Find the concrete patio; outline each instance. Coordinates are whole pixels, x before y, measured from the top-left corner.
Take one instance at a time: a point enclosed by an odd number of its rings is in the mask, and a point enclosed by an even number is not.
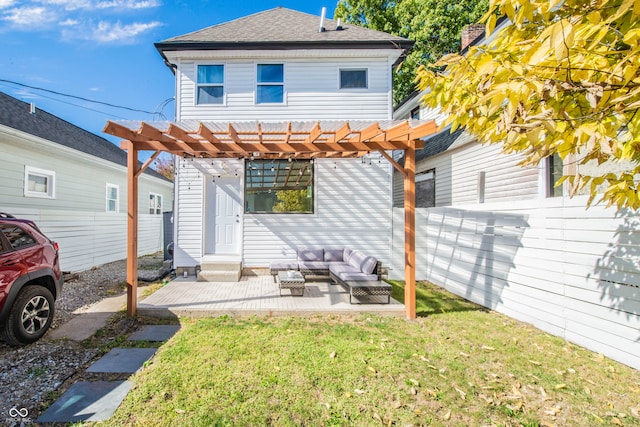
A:
[[[156,317],[201,317],[230,315],[234,316],[245,315],[271,316],[329,314],[352,315],[363,313],[373,313],[381,315],[404,316],[405,306],[392,298],[390,304],[373,303],[380,300],[363,300],[361,304],[349,304],[349,293],[340,286],[323,281],[307,281],[303,296],[291,296],[288,290],[284,289],[281,297],[279,286],[269,274],[258,276],[243,276],[239,282],[197,282],[194,277],[184,278],[178,277],[148,297],[140,300],[138,304],[138,314]]]

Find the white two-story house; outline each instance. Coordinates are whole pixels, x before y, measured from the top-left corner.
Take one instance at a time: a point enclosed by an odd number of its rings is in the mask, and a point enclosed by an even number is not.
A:
[[[341,129],[334,128],[332,138],[318,137],[313,130],[344,126],[346,119],[353,130],[361,123],[392,126],[392,74],[395,65],[413,42],[399,37],[284,8],[276,8],[156,43],[156,47],[176,78],[176,120],[188,134],[173,145],[194,141],[197,146],[206,137],[206,144],[217,144],[216,132],[221,130],[234,146],[243,147],[242,131],[253,129],[260,141],[269,139],[269,127],[288,123],[290,133],[295,133],[297,126],[308,127],[306,141],[321,140],[326,143],[336,139]],[[295,258],[295,249],[300,246],[348,246],[363,250],[389,265],[392,215],[392,165],[378,152],[360,152],[353,156],[326,156],[287,154],[265,156],[259,150],[245,155],[213,158],[186,150],[176,161],[175,230],[175,266],[179,274],[194,275],[201,269],[221,269],[223,264],[246,268],[266,267],[273,261]],[[164,135],[180,136],[175,127],[167,130]],[[235,281],[241,272],[235,271],[229,278]]]

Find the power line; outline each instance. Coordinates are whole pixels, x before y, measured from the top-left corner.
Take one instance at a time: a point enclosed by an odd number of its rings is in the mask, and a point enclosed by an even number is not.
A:
[[[63,93],[39,87],[29,85],[5,79],[0,79],[0,82],[4,82],[32,89],[46,92],[61,96],[72,98],[88,102],[107,106],[109,107],[122,109],[130,111],[143,113],[153,115],[162,114],[162,112],[154,112],[117,105],[100,101],[93,100],[86,98],[78,96]]]

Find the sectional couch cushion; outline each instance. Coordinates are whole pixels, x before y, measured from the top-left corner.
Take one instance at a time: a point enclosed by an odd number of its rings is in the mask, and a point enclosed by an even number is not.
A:
[[[344,250],[342,249],[324,249],[324,261],[327,262],[343,262],[344,258]]]
[[[320,248],[299,248],[297,252],[297,256],[299,261],[324,261],[324,249]]]
[[[363,263],[362,263],[360,268],[363,273],[367,274],[371,274],[375,271],[377,264],[377,259],[371,256],[368,256]]]
[[[367,274],[363,273],[360,269],[348,264],[344,263],[332,263],[329,266],[329,271],[339,278],[344,281],[374,281],[378,280],[377,274]]]

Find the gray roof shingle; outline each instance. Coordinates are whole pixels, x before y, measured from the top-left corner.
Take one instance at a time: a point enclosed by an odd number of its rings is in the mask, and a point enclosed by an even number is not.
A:
[[[0,92],[0,124],[53,142],[126,167],[127,163],[127,153],[109,141],[74,125],[41,109],[36,109],[35,115],[30,113],[31,106],[27,103]],[[159,179],[168,180],[152,169],[148,168],[144,172]]]
[[[278,7],[223,23],[190,33],[168,39],[162,42],[156,43],[156,47],[161,51],[179,48],[202,48],[209,49],[254,48],[270,49],[292,47],[338,48],[352,45],[362,47],[407,49],[414,45],[412,41],[404,38],[350,24],[342,23],[343,30],[336,30],[337,21],[325,18],[324,25],[326,31],[319,32],[321,17],[285,8]]]

